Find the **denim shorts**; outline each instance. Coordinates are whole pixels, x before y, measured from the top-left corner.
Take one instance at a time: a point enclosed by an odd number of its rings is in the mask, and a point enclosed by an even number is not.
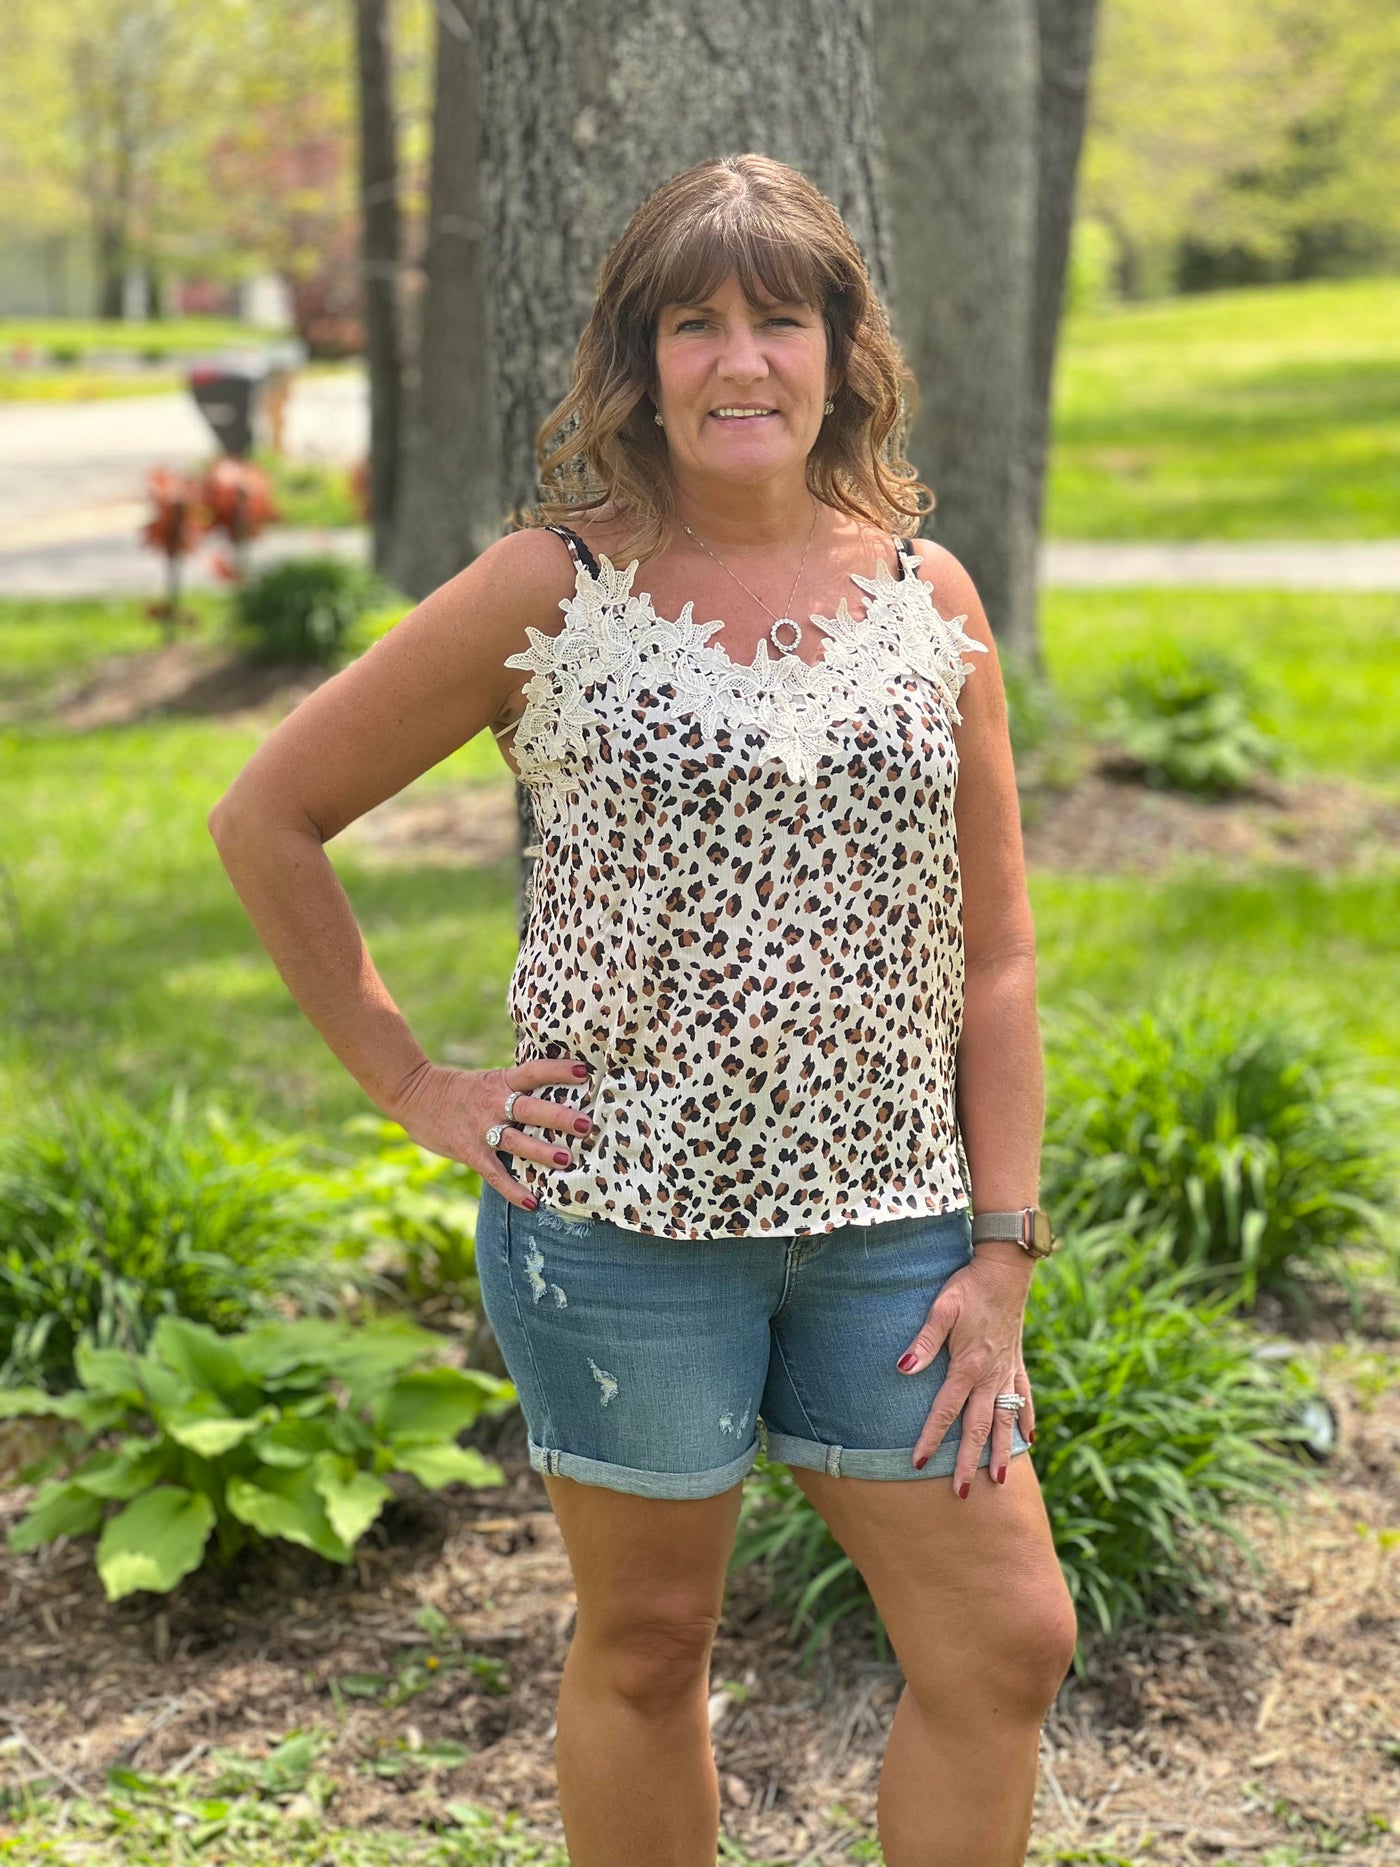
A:
[[[689,1500],[719,1494],[744,1480],[762,1447],[767,1458],[836,1475],[912,1481],[950,1476],[960,1448],[962,1411],[920,1472],[912,1466],[912,1453],[950,1364],[946,1343],[929,1366],[910,1376],[894,1366],[924,1322],[944,1282],[973,1259],[969,1209],[795,1236],[674,1240],[540,1207],[528,1213],[486,1183],[480,1203],[475,1250],[483,1304],[523,1410],[532,1469],[647,1497]],[[1011,1453],[1030,1449],[1013,1419]],[[990,1463],[990,1437],[977,1463]]]

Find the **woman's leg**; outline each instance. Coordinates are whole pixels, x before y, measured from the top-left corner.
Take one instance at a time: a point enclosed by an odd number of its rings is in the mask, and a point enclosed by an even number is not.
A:
[[[1030,1835],[1041,1725],[1072,1660],[1078,1627],[1029,1455],[1011,1458],[1003,1486],[978,1469],[967,1500],[954,1495],[951,1479],[896,1481],[838,1477],[794,1466],[791,1473],[867,1580],[905,1676],[879,1784],[879,1832],[887,1867],[1022,1867]]]
[[[556,1746],[559,1798],[572,1867],[715,1867],[720,1819],[717,1777],[707,1718],[710,1658],[742,1496],[742,1484],[713,1497],[691,1500],[647,1498],[548,1474],[544,1479],[568,1552],[577,1591],[577,1623],[561,1682]]]

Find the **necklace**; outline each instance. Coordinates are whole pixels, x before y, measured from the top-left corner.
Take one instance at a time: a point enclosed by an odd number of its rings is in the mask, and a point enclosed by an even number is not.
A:
[[[770,638],[782,655],[794,654],[802,639],[802,630],[797,621],[788,614],[778,615],[751,590],[683,520],[682,527],[691,538],[711,555],[741,588],[773,618],[769,633]],[[785,609],[790,609],[809,553],[818,514],[818,505],[814,499],[812,524],[806,546]],[[779,641],[779,630],[792,629],[795,638],[789,643]]]

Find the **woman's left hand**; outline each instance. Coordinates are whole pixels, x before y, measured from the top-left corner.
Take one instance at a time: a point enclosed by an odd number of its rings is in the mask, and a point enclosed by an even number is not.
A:
[[[972,1261],[946,1280],[908,1351],[914,1361],[901,1356],[900,1371],[913,1376],[930,1365],[946,1341],[951,1364],[913,1451],[913,1465],[920,1468],[935,1451],[967,1401],[953,1483],[958,1496],[967,1496],[987,1439],[992,1438],[988,1477],[1003,1484],[1011,1456],[1013,1413],[993,1406],[998,1393],[1018,1392],[1026,1402],[1019,1414],[1020,1433],[1029,1442],[1034,1430],[1034,1408],[1022,1353],[1022,1328],[1033,1263],[1022,1265],[997,1257],[974,1255]]]

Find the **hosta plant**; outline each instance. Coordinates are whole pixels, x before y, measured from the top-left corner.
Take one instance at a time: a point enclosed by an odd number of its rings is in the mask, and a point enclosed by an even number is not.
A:
[[[479,1371],[417,1365],[441,1348],[441,1338],[402,1320],[357,1326],[316,1318],[262,1325],[229,1337],[182,1318],[164,1317],[144,1355],[79,1343],[76,1365],[80,1389],[58,1397],[30,1387],[0,1392],[0,1417],[55,1416],[77,1430],[34,1477],[48,1478],[60,1463],[68,1471],[44,1485],[8,1540],[20,1552],[64,1536],[98,1535],[97,1565],[109,1601],[139,1590],[166,1593],[207,1558],[226,1566],[243,1547],[282,1537],[343,1565],[393,1493],[384,1474],[404,1472],[431,1490],[456,1481],[479,1487],[503,1481],[500,1468],[455,1438],[482,1415],[496,1417],[517,1403],[512,1384]]]

